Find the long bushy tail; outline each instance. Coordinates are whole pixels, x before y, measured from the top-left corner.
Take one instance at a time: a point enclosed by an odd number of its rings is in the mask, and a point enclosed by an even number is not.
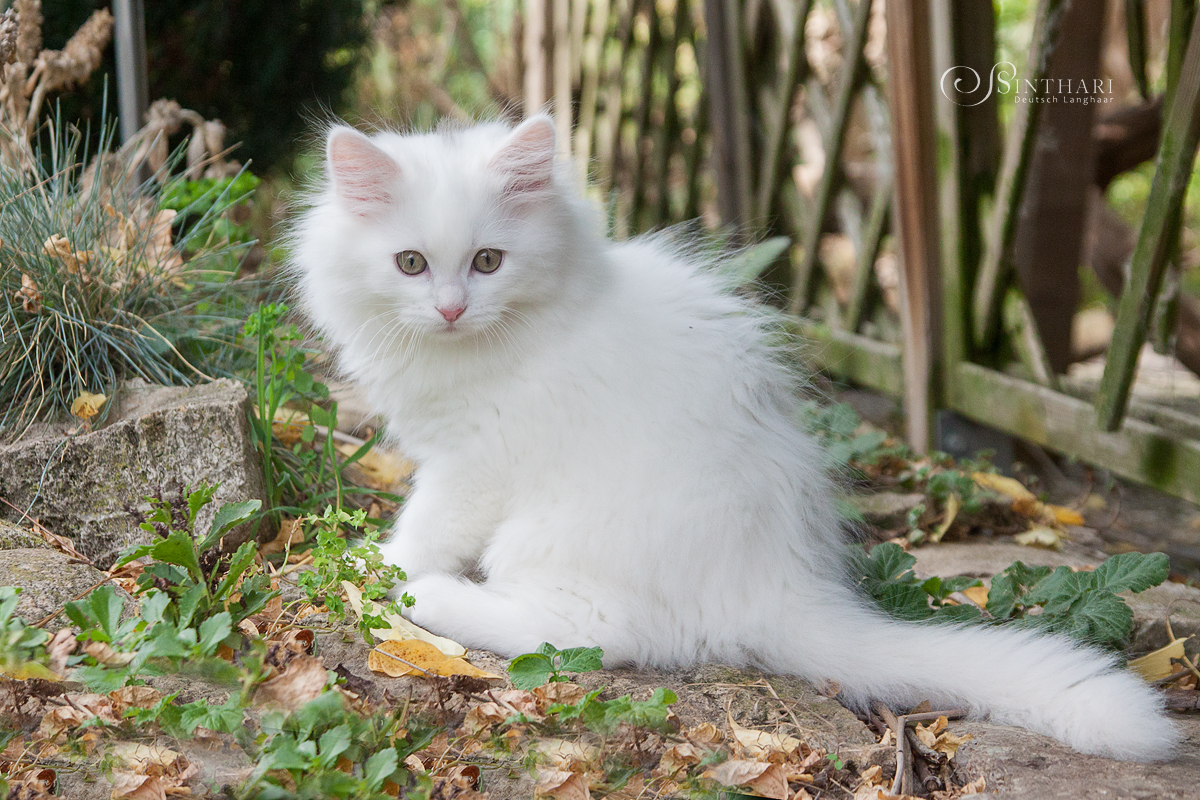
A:
[[[1169,759],[1179,736],[1174,726],[1165,716],[1161,697],[1138,677],[1118,666],[1113,656],[1093,648],[1080,646],[1063,637],[998,627],[909,623],[895,620],[843,595],[839,604],[829,595],[795,615],[769,646],[760,651],[769,669],[836,681],[850,701],[864,705],[875,699],[897,707],[910,707],[928,699],[936,706],[968,708],[972,715],[1050,735],[1081,752],[1125,760],[1148,761]]]

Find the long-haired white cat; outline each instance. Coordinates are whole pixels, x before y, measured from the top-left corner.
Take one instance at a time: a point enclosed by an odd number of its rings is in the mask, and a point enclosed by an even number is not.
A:
[[[655,238],[611,243],[565,169],[556,164],[553,121],[537,115],[514,129],[499,123],[422,135],[364,134],[338,126],[327,135],[327,181],[295,228],[294,268],[307,313],[338,351],[341,366],[386,417],[390,434],[418,465],[414,487],[383,554],[408,572],[414,622],[471,646],[514,656],[547,641],[562,646],[600,645],[607,664],[680,665],[709,660],[835,681],[850,700],[907,706],[925,700],[1052,735],[1081,751],[1138,760],[1168,758],[1177,736],[1155,692],[1104,654],[1061,638],[993,627],[959,627],[897,622],[869,605],[846,584],[832,490],[816,443],[796,427],[796,380],[766,340],[765,314],[729,292],[711,272]]]

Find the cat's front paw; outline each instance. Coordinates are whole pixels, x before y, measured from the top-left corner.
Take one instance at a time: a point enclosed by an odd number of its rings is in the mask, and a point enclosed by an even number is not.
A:
[[[459,627],[455,622],[460,622],[464,614],[470,614],[470,608],[462,601],[467,582],[457,577],[441,574],[430,574],[405,582],[402,590],[414,598],[414,605],[404,609],[404,615],[417,625],[440,635],[451,636],[450,629]]]

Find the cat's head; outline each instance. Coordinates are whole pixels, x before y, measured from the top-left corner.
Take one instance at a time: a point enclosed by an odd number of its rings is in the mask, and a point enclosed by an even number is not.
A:
[[[312,209],[297,226],[295,259],[308,312],[343,347],[356,347],[355,337],[373,338],[360,346],[385,347],[388,340],[430,339],[445,342],[492,336],[495,329],[535,315],[539,308],[555,302],[571,279],[568,273],[586,227],[579,203],[555,160],[555,129],[549,116],[538,115],[513,128],[497,123],[421,135],[377,134],[371,137],[345,126],[332,127],[326,141],[326,182]]]

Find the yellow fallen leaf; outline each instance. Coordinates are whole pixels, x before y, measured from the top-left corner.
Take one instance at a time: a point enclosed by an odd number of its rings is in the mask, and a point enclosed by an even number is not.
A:
[[[356,462],[348,467],[348,471],[356,481],[373,488],[384,490],[394,489],[411,479],[416,465],[398,454],[377,446],[365,454]],[[336,448],[348,458],[359,448],[347,443],[339,443]]]
[[[369,669],[393,677],[428,674],[443,676],[461,675],[499,682],[504,682],[502,677],[479,669],[461,657],[449,657],[434,645],[422,640],[412,639],[403,641],[385,640],[368,653],[367,665]]]
[[[383,673],[391,677],[422,674],[432,671],[439,664],[447,660],[448,656],[431,643],[415,639],[401,641],[389,640],[382,641],[368,653],[367,666],[373,671]]]
[[[933,746],[934,750],[946,754],[948,758],[953,759],[956,755],[958,748],[964,743],[974,738],[972,734],[966,734],[958,736],[947,731],[943,731],[937,738]]]
[[[341,586],[347,595],[347,601],[356,615],[361,618],[365,607],[368,614],[381,615],[390,628],[373,629],[373,634],[378,641],[403,641],[415,639],[431,643],[448,657],[465,656],[466,648],[456,642],[426,631],[400,615],[390,612],[383,613],[380,606],[373,602],[364,603],[361,590],[348,581],[342,581]]]
[[[1025,486],[1015,479],[993,473],[975,472],[971,475],[979,486],[1007,496],[1016,501],[1037,502],[1036,496]]]
[[[31,661],[0,667],[0,675],[16,680],[42,679],[49,681],[61,681],[62,677],[47,667],[39,663]]]
[[[1172,674],[1173,670],[1172,658],[1182,658],[1185,654],[1185,639],[1176,639],[1168,645],[1141,657],[1129,661],[1127,666],[1138,673],[1148,682],[1152,682]]]
[[[962,593],[978,606],[982,607],[986,607],[988,599],[989,590],[987,586],[979,585],[963,589]]]
[[[105,395],[84,391],[72,401],[71,410],[71,414],[84,420],[89,420],[97,415],[107,399]]]
[[[1057,550],[1061,549],[1062,545],[1061,540],[1066,537],[1062,532],[1046,526],[1036,526],[1025,532],[1017,535],[1013,538],[1017,543],[1022,545]]]
[[[1050,504],[1045,504],[1044,509],[1053,517],[1054,521],[1061,525],[1072,526],[1081,526],[1085,524],[1084,518],[1079,512],[1072,509],[1061,506]]]
[[[957,494],[951,494],[947,497],[945,512],[942,522],[938,526],[929,536],[930,541],[936,543],[948,532],[956,517],[960,506]]]

